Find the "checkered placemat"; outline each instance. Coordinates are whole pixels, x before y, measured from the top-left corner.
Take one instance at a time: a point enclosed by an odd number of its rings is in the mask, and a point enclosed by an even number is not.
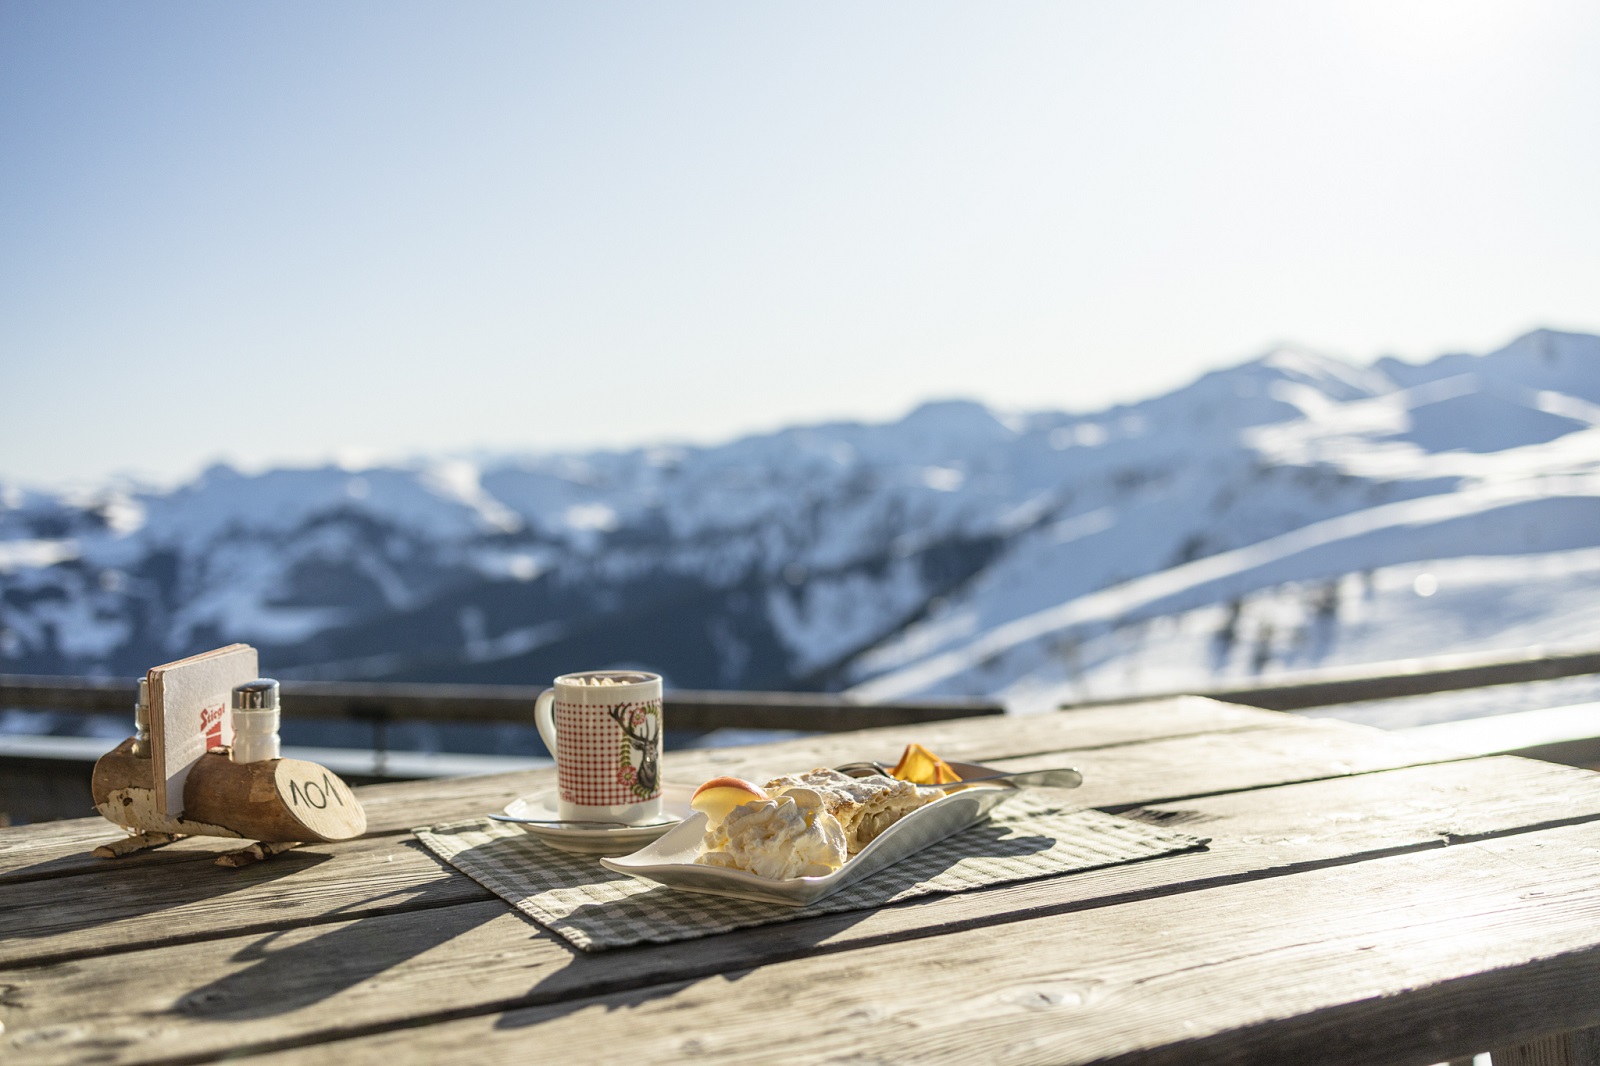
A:
[[[990,818],[806,907],[793,907],[677,890],[603,868],[596,858],[556,850],[515,825],[481,819],[416,829],[415,834],[429,850],[512,904],[518,911],[580,950],[594,952],[646,942],[671,942],[827,913],[873,908],[911,898],[1076,872],[1203,848],[1209,841],[1094,811],[1065,809],[1042,798],[1024,794],[1004,803]]]

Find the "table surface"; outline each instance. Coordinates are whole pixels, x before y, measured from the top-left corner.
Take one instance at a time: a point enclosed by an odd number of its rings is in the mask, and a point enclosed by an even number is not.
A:
[[[766,773],[896,754],[911,739],[950,757],[1021,769],[1069,764],[1083,769],[1085,804],[1213,838],[1210,848],[1122,866],[684,941],[580,956],[418,846],[410,827],[482,814],[551,781],[548,771],[362,788],[371,831],[357,842],[307,846],[238,870],[211,864],[231,843],[197,838],[115,861],[87,854],[120,831],[97,818],[0,829],[0,1062],[291,1062],[700,1062],[746,1056],[785,1062],[1244,1062],[1431,1063],[1600,1021],[1600,774],[1510,757],[1474,758],[1355,725],[1190,700],[835,734],[758,747],[670,753],[667,777],[687,783],[728,772]]]

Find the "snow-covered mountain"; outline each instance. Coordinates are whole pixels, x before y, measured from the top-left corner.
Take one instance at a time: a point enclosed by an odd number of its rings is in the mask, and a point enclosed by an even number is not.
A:
[[[123,674],[230,640],[249,640],[281,677],[538,682],[566,669],[625,663],[658,669],[679,687],[849,688],[871,697],[993,692],[1027,705],[1083,694],[1202,685],[1272,670],[1523,643],[1574,641],[1594,632],[1600,587],[1600,337],[1538,330],[1491,354],[1362,367],[1287,347],[1155,399],[1094,414],[1005,414],[966,402],[931,403],[892,425],[812,425],[714,447],[426,463],[406,467],[283,469],[249,477],[220,466],[170,493],[113,485],[94,492],[47,493],[0,486],[0,671]]]

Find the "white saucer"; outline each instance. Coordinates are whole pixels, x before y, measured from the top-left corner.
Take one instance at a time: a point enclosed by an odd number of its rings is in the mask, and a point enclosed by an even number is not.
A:
[[[648,825],[607,828],[579,828],[566,826],[519,823],[525,830],[554,847],[574,853],[617,856],[635,851],[662,836],[694,813],[689,804],[694,789],[667,785],[663,789],[663,807],[660,822]],[[560,819],[558,789],[547,788],[516,798],[505,806],[504,811],[509,817],[545,820]]]

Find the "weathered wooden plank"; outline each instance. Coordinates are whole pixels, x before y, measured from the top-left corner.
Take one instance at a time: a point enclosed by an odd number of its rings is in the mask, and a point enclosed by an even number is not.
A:
[[[376,854],[388,865],[372,876],[384,892],[404,893],[400,878],[409,846],[397,836],[380,836],[339,846],[309,845],[245,872],[190,865],[103,866],[95,874],[0,884],[0,964],[141,944],[168,936],[174,918],[218,936],[242,918],[257,929],[265,919],[285,925],[318,920],[340,908],[382,909],[365,874],[352,878],[339,873],[352,862],[362,869]],[[1285,718],[1270,728],[1254,729],[1230,741],[1227,734],[1203,734],[1079,752],[1087,783],[1070,797],[1077,804],[1115,809],[1242,788],[1253,788],[1421,764],[1440,757],[1376,730],[1333,722],[1300,722]],[[1001,765],[1059,764],[1059,753],[996,761]],[[502,794],[462,813],[477,814],[502,806],[507,797]],[[350,887],[342,893],[331,890],[330,880]],[[416,907],[415,901],[397,897],[397,905]],[[209,846],[219,851],[231,846],[218,840]]]
[[[1504,1037],[1526,1042],[1544,1031],[1600,1023],[1600,825],[1589,824],[1079,912],[809,957],[583,999],[572,999],[262,1055],[262,1065],[308,1061],[525,1063],[535,1047],[541,1061],[688,1063],[732,1060],[756,1049],[787,1062],[1183,1063],[1421,1064],[1468,1053]]]
[[[1496,1049],[1491,1055],[1492,1066],[1600,1066],[1600,1029],[1590,1028],[1549,1035],[1520,1046]]]
[[[927,900],[874,913],[831,915],[699,941],[578,958],[495,902],[400,913],[211,943],[194,943],[1,972],[0,1022],[33,1062],[73,1061],[91,1044],[106,1061],[132,1062],[406,1025],[423,1015],[441,1016],[555,1001],[733,971],[771,961],[988,925],[1116,907],[1128,901],[1287,874],[1408,848],[1439,847],[1474,836],[1500,834],[1570,818],[1600,819],[1600,776],[1514,758],[1408,769],[1220,796],[1139,812],[1148,821],[1182,826],[1214,837],[1211,850],[1063,878]],[[140,975],[157,970],[188,975],[180,985],[142,983]]]
[[[1110,810],[1150,801],[1127,798],[1141,794],[1157,797],[1162,803],[1181,798],[1359,774],[1405,766],[1462,759],[1461,753],[1416,744],[1381,730],[1334,720],[1298,720],[1286,717],[1279,726],[1251,730],[1243,735],[1208,733],[1080,753],[1050,753],[998,760],[997,765],[1019,770],[1060,765],[1064,754],[1084,773],[1084,785],[1073,794],[1081,804]]]
[[[1397,731],[1409,739],[1475,754],[1513,754],[1576,766],[1592,767],[1600,763],[1600,702],[1517,712],[1415,727]]]
[[[1101,768],[1080,792],[1083,804],[1136,803],[1179,795],[1166,782],[1182,781],[1186,796],[1463,758],[1460,752],[1410,742],[1382,730],[1333,720],[1306,720],[1271,712],[1256,712],[1266,718],[1238,717],[1240,709],[1201,700],[1140,709],[1125,720],[1116,716],[1133,708],[1110,708],[1079,721],[1078,712],[943,724],[927,745],[947,757],[1017,769],[1067,764]],[[836,764],[862,758],[896,758],[910,735],[901,730],[878,730],[759,746],[679,753],[666,764],[668,779],[694,783],[722,774],[736,774],[760,780],[801,767]],[[375,786],[360,793],[371,824],[400,828],[465,817],[500,808],[528,776],[458,779],[436,793],[418,792],[416,784]],[[1184,727],[1197,719],[1178,710],[1192,707],[1212,723],[1205,729]],[[1217,718],[1238,723],[1227,729],[1214,724]]]
[[[71,874],[83,870],[95,870],[97,861],[89,861],[89,852],[100,845],[127,834],[103,818],[96,816],[12,827],[0,828],[0,884],[10,880]]]
[[[915,739],[949,756],[973,762],[1062,750],[1081,751],[1215,731],[1229,732],[1259,728],[1293,728],[1298,720],[1276,713],[1197,699],[1181,699],[1163,703],[1040,715],[933,723],[910,730],[898,727],[736,748],[670,752],[663,763],[669,780],[697,782],[719,774],[767,765],[782,773],[794,768],[872,757],[894,759],[908,739]],[[502,807],[509,798],[555,783],[552,770],[480,777],[380,785],[356,790],[368,815],[369,834],[401,832],[420,824],[462,818]],[[101,871],[105,861],[88,857],[94,846],[120,836],[120,830],[101,819],[92,818],[0,831],[0,883]],[[194,840],[118,861],[130,865],[163,865],[206,858],[218,850],[214,843]]]
[[[213,939],[246,930],[267,931],[340,918],[434,907],[493,898],[486,889],[428,856],[414,839],[392,835],[333,845],[311,844],[239,870],[204,864],[132,867],[109,874],[0,885],[0,967],[43,958],[66,957],[186,940]],[[228,842],[216,841],[213,846],[222,851]]]

